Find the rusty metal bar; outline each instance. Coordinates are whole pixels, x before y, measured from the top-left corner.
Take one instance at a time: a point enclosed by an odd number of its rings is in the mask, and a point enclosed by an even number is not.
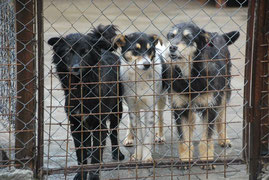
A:
[[[7,63],[9,64],[0,64],[0,67],[5,66],[15,66],[16,65],[17,66],[21,64],[16,63],[18,64],[11,63]]]
[[[115,169],[116,168],[119,170],[124,170],[133,169],[137,168],[138,169],[152,168],[154,164],[156,169],[157,168],[170,168],[171,166],[176,167],[181,167],[185,166],[189,164],[189,162],[176,161],[174,160],[178,158],[167,158],[164,162],[163,160],[159,162],[156,159],[156,162],[149,163],[141,162],[130,162],[122,163],[114,162],[110,164],[101,164],[103,165],[97,164],[93,164],[83,165],[83,170],[86,171],[94,170],[102,168],[101,169],[102,171],[106,171]],[[56,168],[44,169],[43,173],[47,175],[58,174],[63,174],[64,172],[69,173],[73,173],[77,171],[82,166],[71,166],[66,169],[67,168]],[[191,165],[195,166],[199,166],[203,165],[207,163],[212,163],[218,165],[222,165],[224,161],[218,160],[219,161],[214,160],[216,161],[196,161]],[[226,159],[226,163],[230,165],[237,165],[244,164],[245,162],[241,159]],[[195,173],[191,172],[192,176]],[[206,173],[202,172],[203,176]],[[211,172],[215,174],[215,171]]]
[[[70,123],[45,123],[45,125],[51,125],[62,126],[67,125],[65,126],[69,125],[73,125]],[[234,121],[230,122],[226,122],[225,124],[230,124],[239,123],[242,121]],[[209,123],[196,123],[196,125],[200,125],[207,124]],[[129,128],[117,128],[120,130],[126,130]],[[163,127],[172,127],[169,125],[163,125]],[[179,126],[179,125],[174,125],[173,127]],[[156,128],[157,127],[158,127],[158,125],[156,126],[152,126]],[[220,123],[214,122],[217,124],[218,124]],[[107,130],[110,130],[108,127]],[[184,126],[185,125],[181,125],[180,126]],[[224,124],[222,123],[221,123],[219,124]],[[144,112],[143,110],[142,112]],[[92,129],[91,131],[93,131]],[[75,132],[77,132],[76,130]],[[86,130],[85,132],[87,132]]]
[[[71,83],[71,85],[85,85],[96,84],[94,85],[101,84],[114,84],[120,82],[120,83],[133,82],[143,82],[143,80],[129,80],[127,81],[118,81],[102,82],[85,82],[75,83]],[[184,80],[201,79],[217,78],[222,77],[237,77],[240,75],[217,75],[215,76],[206,76],[192,77],[188,77],[176,78],[177,81],[178,80]],[[175,78],[166,78],[168,79],[155,80],[147,80],[147,82],[151,82],[152,81],[152,82],[161,81],[171,81],[175,80]]]
[[[198,94],[200,95],[208,93],[222,92],[235,91],[239,91],[242,89],[225,89],[221,90],[214,90],[200,91],[188,92],[172,93],[166,93],[166,95],[181,95]],[[81,97],[83,98],[79,97],[81,98],[71,98],[71,100],[83,100],[98,99],[98,97]],[[104,99],[116,98],[119,96],[106,96],[104,97],[101,98]],[[147,94],[149,95],[143,95],[144,97],[149,96],[164,96],[161,94],[157,95],[151,94]],[[120,96],[123,97],[137,97],[135,96]],[[68,107],[66,106],[60,106],[63,107]],[[53,106],[56,107],[60,107],[58,106]]]
[[[264,58],[264,55],[267,49],[263,46],[259,46],[265,43],[263,28],[265,24],[266,7],[266,3],[269,5],[266,0],[254,0],[250,2],[252,6],[251,9],[251,19],[254,21],[250,31],[252,36],[252,41],[250,45],[249,43],[250,52],[247,52],[247,57],[251,53],[252,77],[250,77],[251,82],[250,87],[250,96],[244,96],[246,97],[250,97],[249,107],[251,107],[252,111],[248,118],[249,122],[250,122],[249,127],[249,179],[254,180],[252,179],[257,179],[262,167],[260,159],[261,151],[261,142],[260,144],[261,136],[261,111],[260,107],[261,103],[261,96],[263,88],[263,81],[261,77],[263,74],[263,66],[261,62]]]
[[[22,133],[29,132],[33,132],[36,130],[32,129],[27,129],[25,130],[18,130],[12,131],[14,130],[6,131],[0,131],[0,133],[8,133],[6,132],[11,133]]]
[[[72,126],[72,124],[68,123],[45,123],[45,125],[56,126]],[[228,122],[224,123],[225,124],[237,124],[241,122],[242,121],[234,121],[232,122]],[[87,132],[100,131],[98,130],[84,130],[83,131],[83,132]],[[202,125],[207,124],[209,123],[197,123],[194,125]],[[129,128],[118,128],[118,130],[126,130]],[[182,126],[188,126],[186,125],[176,125],[172,127]],[[170,125],[163,125],[163,127],[171,127]],[[157,125],[151,127],[156,128],[159,126]],[[214,124],[223,124],[223,123],[217,123],[217,122]],[[143,129],[147,128],[145,127],[141,127],[141,129]],[[105,129],[110,131],[111,129],[109,128]],[[140,129],[140,128],[135,127],[134,129]],[[82,131],[72,131],[75,132],[82,132]],[[231,139],[238,139],[236,138],[228,138]],[[48,139],[49,140],[44,140],[46,141],[50,140]],[[104,129],[103,131],[105,131]]]
[[[1,96],[0,99],[5,99],[14,98],[18,99],[22,97],[12,96]]]
[[[69,149],[75,150],[78,149],[98,148],[103,148],[107,147],[106,145],[102,146],[103,145],[100,145],[96,146],[85,146],[77,148],[73,147]],[[202,142],[206,142],[209,140],[187,140],[183,142],[188,143],[192,143],[190,142],[197,143]],[[80,130],[82,131],[77,131],[73,133],[82,132],[92,132],[97,131],[95,132],[100,132],[100,131],[100,130],[86,130],[87,131]],[[178,142],[177,140],[172,140],[167,143],[164,143],[167,145],[175,143],[179,143]],[[232,157],[238,157],[238,155],[227,155],[225,156],[221,156],[223,157],[227,157],[227,156],[231,158]],[[157,143],[144,143],[144,145],[155,145],[159,143]],[[220,139],[216,138],[211,141],[215,142],[219,140],[223,140],[225,139]],[[230,140],[235,140],[240,138],[227,138]],[[111,145],[108,147],[118,147],[118,145]],[[213,157],[211,156],[199,156],[199,158],[204,157]],[[143,129],[141,128],[135,128],[135,130],[139,129]],[[59,140],[60,142],[65,140]],[[62,157],[67,157],[63,155]],[[188,127],[188,125],[183,125],[186,126]],[[104,131],[106,130],[101,130],[101,131]],[[71,141],[73,140],[69,140],[67,141]],[[157,127],[156,125],[155,128]],[[49,140],[52,141],[54,140]],[[223,166],[225,163],[224,161],[224,163]],[[55,155],[54,157],[56,157]],[[57,157],[59,157],[58,155]]]
[[[85,66],[81,66],[70,68],[70,70],[75,69],[86,68],[84,69],[96,68],[101,67],[99,68],[106,67],[121,67],[119,66],[124,67],[124,66],[131,67],[135,67],[138,65],[136,64],[115,64],[113,65],[102,65],[98,66],[98,65]],[[227,59],[199,59],[201,60],[197,60],[193,61],[193,63],[210,62],[223,61],[227,61]],[[164,64],[175,65],[179,63],[177,62],[166,62],[162,63],[154,63],[154,65],[159,65]],[[72,74],[71,71],[69,72],[53,72],[56,74]],[[240,60],[240,58],[231,58],[228,60]],[[189,61],[182,61],[184,60],[180,61],[182,63],[189,63]]]
[[[243,154],[244,159],[247,160],[249,156],[249,150],[248,152],[249,146],[249,123],[253,118],[253,111],[251,101],[251,82],[252,74],[253,54],[253,34],[254,30],[253,28],[254,24],[255,2],[257,0],[250,0],[249,4],[248,5],[248,15],[247,32],[246,41],[247,41],[246,45],[245,62],[245,67],[244,78],[245,76],[244,82],[245,86],[244,87],[244,93],[243,104],[245,104],[244,108],[243,109],[243,119],[244,119],[243,123],[243,127],[247,127],[243,129],[243,146],[247,147]]]
[[[42,172],[43,168],[44,148],[44,33],[43,12],[43,2],[44,1],[41,0],[37,1],[37,22],[38,42],[38,135],[37,156],[37,161],[36,168],[35,177],[39,179],[43,179],[43,174]]]
[[[15,127],[16,131],[32,129],[35,129],[36,112],[35,107],[36,100],[35,99],[35,91],[36,93],[35,84],[35,60],[34,49],[35,45],[34,22],[35,15],[34,6],[34,0],[15,0],[16,14],[16,36],[17,40],[16,49],[17,59],[17,63],[22,65],[17,66],[17,96],[22,97],[17,101],[16,108],[17,114],[15,123]],[[18,164],[23,168],[27,167],[33,170],[35,169],[35,149],[36,145],[35,132],[30,131],[28,132],[19,132],[15,134],[15,147],[21,149],[16,152],[15,156],[17,165]]]

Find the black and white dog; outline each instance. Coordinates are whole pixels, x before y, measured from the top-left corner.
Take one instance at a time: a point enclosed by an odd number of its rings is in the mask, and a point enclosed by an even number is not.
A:
[[[149,162],[153,160],[151,150],[151,146],[153,142],[153,136],[155,135],[155,141],[164,141],[163,126],[163,111],[166,101],[164,94],[164,85],[162,81],[163,76],[162,72],[164,67],[163,61],[156,48],[157,43],[161,41],[157,35],[150,35],[143,33],[136,32],[128,35],[118,35],[114,40],[115,44],[121,48],[121,63],[120,74],[124,92],[123,94],[128,106],[130,119],[126,138],[123,145],[129,146],[134,144],[134,132],[131,132],[135,129],[137,133],[137,144],[135,152],[132,156],[130,160],[140,160]],[[159,131],[155,134],[154,133],[155,108],[157,104],[156,112],[158,109],[158,121],[159,119],[158,127]],[[145,114],[144,119],[140,115],[141,110],[144,110]]]
[[[226,129],[225,118],[226,108],[224,108],[231,96],[231,89],[230,85],[231,81],[231,66],[230,53],[227,47],[235,42],[239,36],[239,32],[235,31],[224,34],[221,34],[208,32],[191,23],[181,23],[174,26],[167,35],[170,44],[166,54],[166,58],[171,64],[172,69],[169,77],[172,78],[171,85],[171,94],[172,106],[174,110],[174,116],[178,129],[180,140],[178,148],[181,161],[192,161],[193,152],[194,148],[192,142],[193,133],[195,121],[195,112],[200,112],[204,123],[203,128],[203,132],[201,140],[199,144],[200,160],[213,160],[214,156],[214,146],[212,136],[214,127],[216,124],[219,139],[218,140],[219,146],[232,146],[226,136]],[[214,166],[203,166],[203,168],[214,168]]]
[[[119,79],[119,68],[115,66],[120,64],[119,57],[111,52],[115,49],[111,45],[111,40],[116,34],[116,28],[112,25],[105,26],[100,25],[90,33],[86,35],[77,33],[68,35],[65,37],[54,37],[48,40],[48,44],[52,46],[54,52],[53,59],[59,79],[64,90],[65,98],[65,110],[71,125],[71,130],[76,150],[78,165],[87,164],[87,158],[91,155],[91,163],[98,163],[102,160],[103,148],[105,145],[107,134],[106,120],[109,118],[110,122],[112,149],[112,157],[116,160],[124,160],[124,155],[119,151],[117,128],[122,116],[122,102],[120,98],[122,92],[120,83],[116,83]],[[73,179],[87,179],[87,172],[80,170]],[[99,170],[90,173],[90,179],[99,179]]]

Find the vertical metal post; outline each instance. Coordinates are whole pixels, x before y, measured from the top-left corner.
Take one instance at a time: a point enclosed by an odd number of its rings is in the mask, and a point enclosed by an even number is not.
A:
[[[248,144],[249,150],[248,154],[249,164],[249,179],[253,180],[257,179],[259,174],[261,170],[261,133],[261,104],[263,85],[263,81],[262,77],[263,73],[263,66],[262,61],[264,60],[264,56],[266,52],[266,48],[260,45],[265,44],[264,32],[263,28],[265,24],[266,11],[266,4],[267,0],[255,0],[257,1],[252,0],[250,5],[254,5],[252,10],[253,14],[252,13],[253,22],[252,27],[248,27],[251,29],[251,34],[252,38],[248,45],[249,51],[246,55],[251,57],[245,57],[250,59],[250,69],[246,69],[246,73],[249,73],[253,76],[250,76],[250,82],[249,86],[250,90],[249,96],[244,96],[249,98],[248,106],[250,107],[251,113],[247,117],[249,124],[249,146]]]
[[[251,99],[252,88],[251,84],[252,82],[252,78],[253,72],[252,74],[253,58],[253,49],[254,33],[253,35],[254,29],[254,22],[255,16],[254,18],[255,10],[255,1],[257,0],[250,0],[249,4],[248,5],[248,16],[247,31],[247,35],[246,39],[247,43],[246,45],[245,62],[245,75],[244,73],[245,80],[244,85],[245,83],[244,90],[244,103],[242,104],[245,104],[243,111],[243,119],[246,121],[243,121],[243,127],[245,127],[243,130],[243,147],[246,147],[246,150],[243,155],[245,160],[247,161],[249,156],[249,151],[248,153],[249,147],[249,124],[253,119],[253,107]]]
[[[44,37],[43,16],[43,0],[38,0],[37,3],[37,22],[38,42],[38,142],[36,172],[36,176],[39,180],[43,178],[43,173],[42,169],[43,165],[43,159],[44,151],[43,147],[44,139]]]
[[[35,130],[36,110],[35,106],[36,102],[36,81],[35,58],[34,50],[35,44],[34,24],[35,16],[34,5],[34,0],[15,0],[16,16],[16,38],[17,42],[16,47],[17,63],[19,64],[17,67],[17,96],[20,97],[17,101],[16,106],[16,110],[17,114],[15,124],[15,131],[16,129],[15,138],[15,153],[16,164],[23,168],[27,167],[28,168],[35,169],[35,141],[36,143],[35,134]]]

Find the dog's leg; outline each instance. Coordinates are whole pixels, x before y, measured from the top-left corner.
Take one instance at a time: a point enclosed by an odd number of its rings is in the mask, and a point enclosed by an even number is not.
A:
[[[158,105],[158,131],[155,136],[155,142],[159,143],[163,143],[165,140],[163,129],[163,121],[164,123],[163,115],[163,111],[165,107],[166,103],[166,98],[165,96],[161,96],[159,100],[157,105]]]
[[[91,164],[98,164],[102,161],[103,157],[103,151],[104,147],[106,144],[107,130],[106,126],[105,119],[104,115],[102,115],[100,120],[96,121],[101,123],[99,124],[95,124],[95,128],[93,132],[93,144]],[[97,171],[93,171],[89,172],[90,179],[94,179],[98,180],[99,178],[99,169],[95,170]]]
[[[194,147],[192,141],[194,126],[194,116],[192,112],[188,110],[175,110],[174,113],[175,118],[177,126],[179,137],[179,143],[178,148],[179,154],[181,161],[185,162],[189,162],[193,160],[193,153]],[[186,166],[182,167],[185,169],[189,167],[187,164]]]
[[[214,158],[214,147],[213,138],[212,140],[214,126],[217,115],[216,110],[217,112],[217,110],[213,108],[211,108],[203,110],[202,114],[203,124],[203,132],[201,140],[199,144],[200,160],[205,161],[212,161]],[[207,162],[203,162],[206,164],[202,166],[202,169],[208,169],[208,170],[216,168],[215,167],[215,165],[209,164]]]
[[[89,155],[87,150],[88,149],[83,147],[89,147],[90,150],[91,142],[90,143],[91,139],[90,133],[88,133],[84,132],[84,133],[78,131],[82,131],[81,122],[80,118],[71,116],[69,116],[71,125],[71,131],[75,146],[76,150],[76,153],[78,164],[79,165],[87,164],[87,158]],[[82,171],[80,171],[75,175],[74,180],[86,180],[87,178],[87,174],[89,173]],[[84,126],[83,130],[86,130]]]
[[[145,135],[143,139],[144,140],[142,156],[142,160],[148,162],[152,162],[153,160],[151,151],[152,149],[153,138],[154,128],[154,111],[153,113],[151,109],[148,109],[149,112],[145,112],[145,123],[144,121],[145,127],[145,131],[144,135]]]
[[[218,116],[216,120],[216,125],[218,136],[218,144],[222,147],[231,147],[231,145],[230,141],[227,137],[226,124],[225,119],[226,109],[224,108],[219,108],[218,111]]]
[[[126,135],[126,138],[124,140],[123,145],[127,147],[129,147],[133,146],[134,142],[134,137],[133,133],[134,129],[133,128],[133,124],[132,124],[134,121],[134,117],[132,120],[131,118],[135,116],[134,114],[130,112],[129,114],[129,118],[130,118],[128,122],[128,127]]]
[[[116,107],[113,109],[113,113],[110,116],[110,126],[111,132],[110,136],[112,147],[112,158],[115,160],[122,160],[124,159],[124,155],[121,153],[118,142],[118,126],[122,117],[122,102],[120,102],[120,104]]]
[[[137,109],[135,110],[131,110],[132,112],[135,111],[135,113],[131,113],[130,119],[131,121],[135,120],[136,134],[136,145],[134,154],[131,157],[131,161],[138,160],[142,160],[142,156],[143,146],[142,148],[143,144],[142,145],[143,141],[143,135],[141,123],[140,116],[140,114]]]

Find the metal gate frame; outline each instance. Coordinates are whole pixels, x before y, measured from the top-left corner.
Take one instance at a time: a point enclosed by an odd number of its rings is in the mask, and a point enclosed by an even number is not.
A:
[[[268,123],[269,121],[268,117],[263,120],[262,119],[267,112],[268,115],[269,108],[265,106],[268,105],[268,98],[263,98],[264,94],[268,92],[268,84],[266,84],[266,78],[268,78],[268,49],[269,27],[269,2],[266,0],[251,0],[249,3],[249,20],[247,30],[246,64],[245,71],[245,79],[244,104],[245,102],[244,115],[245,123],[248,123],[248,127],[245,132],[245,141],[243,141],[247,143],[247,148],[246,157],[248,161],[248,165],[249,179],[253,180],[258,178],[262,168],[262,156],[264,151],[268,153],[268,140],[264,142],[261,141],[262,136],[269,133],[268,129],[265,128],[264,124]]]
[[[263,79],[266,78],[265,73],[268,73],[268,67],[264,64],[268,65],[268,59],[264,61],[264,57],[267,52],[266,37],[268,38],[269,24],[269,2],[266,0],[249,0],[248,13],[247,41],[246,52],[245,80],[244,99],[244,122],[247,128],[243,133],[243,141],[244,145],[247,145],[247,150],[244,154],[244,159],[248,164],[249,179],[257,179],[262,167],[260,166],[262,165],[260,160],[262,147],[260,142],[261,136],[260,130],[261,126],[261,118],[264,113],[269,111],[268,107],[262,111],[261,97],[263,92],[268,92],[268,86],[264,86]],[[42,180],[43,174],[43,159],[44,151],[43,153],[44,130],[44,42],[43,19],[43,1],[36,1],[36,8],[38,40],[38,88],[38,122],[37,137],[38,141],[37,148],[37,154],[35,168],[35,176]],[[129,168],[133,166],[129,163],[129,167],[125,165],[125,168]],[[145,167],[146,163],[142,165]],[[69,171],[73,169],[70,167]]]
[[[36,60],[35,53],[36,44],[35,37],[36,33],[34,24],[36,15],[35,10],[35,0],[16,0],[14,2],[16,14],[15,22],[16,28],[16,61],[17,66],[16,71],[17,81],[17,93],[16,108],[15,133],[15,162],[19,168],[26,168],[35,169],[36,153],[36,93],[37,89],[36,84]]]
[[[37,7],[37,24],[38,38],[37,36],[38,42],[38,93],[38,122],[38,135],[37,140],[38,138],[37,151],[37,159],[36,163],[35,176],[41,179],[42,179],[43,175],[43,168],[44,144],[44,37],[43,8],[43,0],[38,0],[36,5]]]

